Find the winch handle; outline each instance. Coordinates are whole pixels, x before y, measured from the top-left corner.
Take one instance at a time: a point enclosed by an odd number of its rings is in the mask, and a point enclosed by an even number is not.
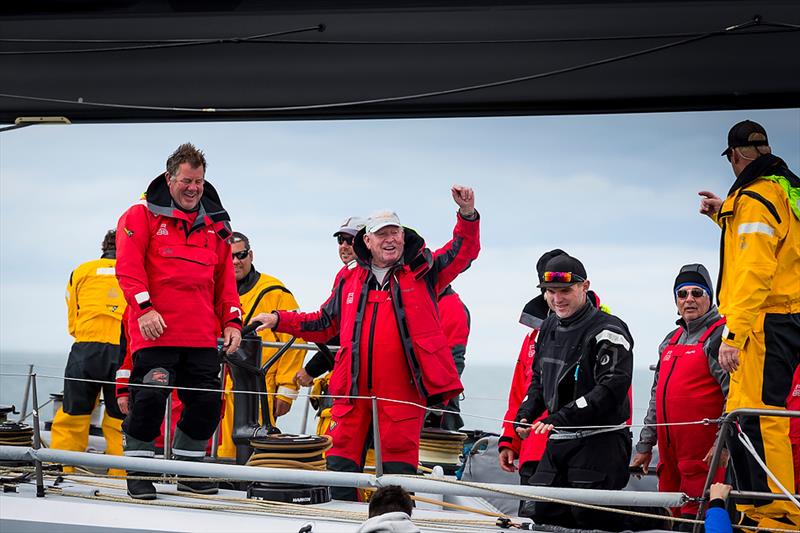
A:
[[[252,321],[247,325],[242,328],[241,333],[242,337],[244,337],[253,334],[257,328],[263,324],[261,321]]]

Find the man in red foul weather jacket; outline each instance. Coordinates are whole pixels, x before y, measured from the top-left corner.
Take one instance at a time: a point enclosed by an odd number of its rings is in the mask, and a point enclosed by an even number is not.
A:
[[[702,264],[690,264],[682,267],[674,283],[674,298],[681,318],[677,322],[678,328],[667,335],[659,348],[660,356],[654,379],[649,406],[632,465],[642,467],[647,474],[654,444],[658,443],[659,455],[658,475],[660,491],[668,492],[677,491],[686,493],[689,497],[701,497],[717,432],[717,425],[659,425],[653,428],[653,424],[680,423],[719,418],[724,410],[729,378],[718,362],[718,352],[725,320],[711,300],[713,286],[707,270]],[[698,503],[693,501],[673,511],[673,515],[694,518],[698,509]],[[724,469],[720,468],[714,481],[723,482]],[[692,525],[679,524],[691,530]]]
[[[452,195],[459,208],[452,240],[436,251],[426,248],[422,239],[414,230],[402,226],[395,212],[383,212],[373,215],[355,237],[354,248],[358,257],[358,266],[343,275],[327,300],[316,313],[280,312],[258,314],[253,320],[263,322],[262,326],[299,336],[314,342],[323,342],[338,333],[342,347],[337,354],[329,388],[330,394],[335,397],[329,434],[333,437],[333,446],[326,456],[328,470],[354,472],[361,471],[366,453],[373,441],[371,401],[342,397],[371,396],[425,405],[437,405],[459,394],[463,389],[442,328],[436,304],[437,295],[478,257],[479,249],[479,222],[472,189],[454,185]],[[388,473],[413,474],[417,469],[420,433],[425,411],[408,403],[379,400],[377,405],[383,470]],[[356,499],[355,489],[336,488],[331,493],[335,499]]]
[[[206,446],[219,421],[221,394],[214,392],[179,388],[220,389],[217,338],[221,335],[228,354],[237,350],[241,337],[241,312],[231,258],[229,216],[222,206],[216,190],[205,181],[206,159],[201,151],[187,143],[179,147],[167,160],[166,171],[151,182],[142,201],[130,207],[118,222],[116,275],[128,305],[129,315],[127,329],[133,361],[130,379],[129,411],[123,424],[125,456],[152,457],[155,451],[154,439],[159,435],[167,398],[173,386],[178,386],[184,407],[173,441],[173,458],[184,460],[202,460]],[[128,478],[128,495],[138,499],[155,499],[156,492],[151,482]],[[178,483],[179,490],[209,494],[217,491],[215,484],[198,480]],[[141,383],[151,387],[135,387]]]

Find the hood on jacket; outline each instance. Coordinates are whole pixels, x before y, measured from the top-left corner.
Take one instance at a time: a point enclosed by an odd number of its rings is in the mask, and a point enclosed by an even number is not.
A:
[[[766,154],[757,158],[744,168],[729,190],[728,195],[729,196],[741,188],[749,184],[759,177],[775,174],[784,176],[792,187],[800,187],[800,178],[791,172],[788,168],[787,164],[780,158],[771,154]]]
[[[403,226],[404,234],[404,249],[402,258],[398,264],[408,265],[415,274],[417,278],[423,274],[431,267],[433,260],[431,253],[425,246],[424,239],[413,229]],[[372,256],[364,241],[364,236],[366,233],[366,228],[362,228],[355,236],[353,246],[358,262],[364,267],[369,268],[371,263]]]
[[[147,189],[144,197],[147,203],[148,209],[152,212],[159,215],[174,217],[174,210],[181,210],[175,205],[166,182],[166,172],[161,174],[151,181]],[[203,216],[208,216],[215,222],[230,221],[230,217],[223,207],[216,189],[206,180],[203,187],[203,194],[200,200],[198,215],[198,219],[202,220]]]
[[[362,524],[357,531],[357,533],[419,533],[420,529],[413,523],[409,515],[403,512],[390,512],[381,515],[375,516],[369,519]]]

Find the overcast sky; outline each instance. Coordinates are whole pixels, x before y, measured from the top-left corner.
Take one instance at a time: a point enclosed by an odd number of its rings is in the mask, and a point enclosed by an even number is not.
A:
[[[468,363],[513,364],[526,329],[517,322],[522,305],[536,293],[534,264],[541,253],[558,246],[583,260],[594,290],[633,331],[636,366],[644,367],[656,361],[656,347],[676,319],[670,288],[681,264],[703,261],[716,279],[719,235],[718,227],[697,213],[699,189],[711,189],[723,197],[733,180],[729,164],[719,154],[724,149],[728,128],[746,117],[765,125],[774,151],[797,173],[800,168],[800,109],[786,110],[635,115],[244,123],[36,126],[0,134],[0,351],[67,353],[71,342],[66,330],[65,286],[72,268],[99,255],[102,236],[163,168],[167,156],[182,142],[191,141],[205,151],[209,162],[206,177],[218,190],[235,228],[251,237],[257,269],[284,280],[304,310],[316,308],[326,297],[339,264],[333,234],[342,218],[386,208],[396,210],[404,223],[418,230],[432,248],[448,241],[457,212],[448,190],[454,182],[473,186],[482,220],[482,252],[476,263],[453,284],[473,314]]]

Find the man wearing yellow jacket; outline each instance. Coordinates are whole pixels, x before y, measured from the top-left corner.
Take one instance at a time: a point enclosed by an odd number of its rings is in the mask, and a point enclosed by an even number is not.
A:
[[[88,379],[111,382],[102,384],[66,379],[64,383],[64,396],[63,407],[57,412],[52,424],[51,448],[83,452],[87,448],[91,414],[97,404],[99,394],[102,389],[105,402],[105,413],[102,424],[103,434],[106,440],[106,454],[122,455],[121,423],[124,418],[117,405],[114,385],[115,373],[121,363],[119,346],[121,321],[126,305],[115,275],[116,254],[115,231],[110,229],[103,240],[101,258],[83,263],[72,272],[67,286],[66,299],[68,310],[68,330],[75,340],[70,352],[65,372],[65,378]]]
[[[230,238],[234,271],[241,303],[243,323],[247,324],[251,317],[263,312],[271,312],[275,310],[297,310],[299,307],[293,295],[277,278],[258,272],[253,265],[253,252],[248,238],[240,232],[234,232]],[[266,376],[266,391],[273,394],[268,395],[271,421],[274,425],[277,418],[287,413],[297,395],[298,387],[294,381],[295,373],[301,368],[305,354],[303,350],[292,349],[283,354],[278,362],[270,368]],[[218,453],[220,457],[236,458],[236,448],[231,437],[233,426],[233,393],[226,392],[224,413],[221,425],[221,441]],[[291,335],[274,333],[270,330],[264,330],[259,333],[263,341],[284,343],[291,339]],[[264,347],[262,353],[262,366],[278,349]],[[225,390],[232,390],[232,383],[229,376],[225,379]],[[297,343],[303,342],[300,338]]]
[[[785,162],[772,154],[764,127],[747,119],[733,126],[728,135],[728,147],[723,153],[731,163],[736,179],[724,201],[707,191],[702,191],[701,213],[710,215],[722,228],[720,279],[718,283],[719,310],[727,319],[719,352],[719,364],[731,374],[727,411],[742,408],[785,409],[794,371],[800,361],[800,179],[788,169]],[[769,469],[790,492],[794,486],[792,453],[788,437],[789,419],[776,417],[742,418],[741,428]],[[743,525],[785,528],[800,527],[800,510],[788,501],[740,501],[736,507],[745,514]],[[781,491],[734,435],[729,444],[735,477],[741,490],[777,493]]]

